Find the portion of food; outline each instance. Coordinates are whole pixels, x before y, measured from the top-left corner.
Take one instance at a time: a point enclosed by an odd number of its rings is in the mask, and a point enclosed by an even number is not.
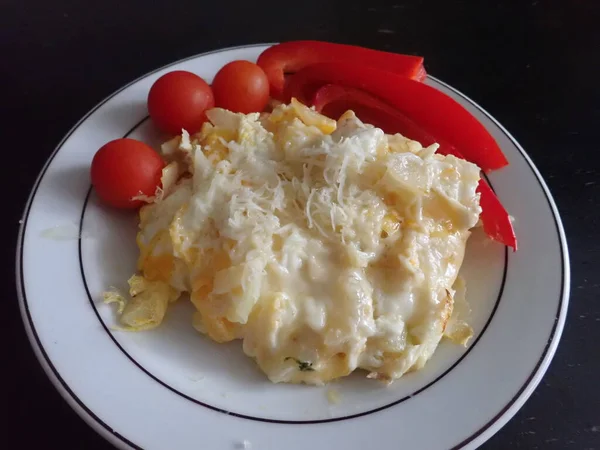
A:
[[[186,71],[174,71],[161,76],[152,86],[148,95],[148,111],[154,123],[162,130],[171,134],[180,134],[183,128],[189,132],[197,132],[206,120],[206,111],[215,105],[212,89],[204,80],[197,75]]]
[[[291,41],[272,46],[263,52],[256,63],[262,67],[269,79],[271,88],[271,96],[279,100],[290,101],[282,98],[285,88],[286,76],[299,71],[310,65],[325,62],[341,62],[350,63],[364,67],[371,67],[383,70],[420,81],[424,80],[426,76],[422,57],[386,52],[355,46],[317,41]]]
[[[264,110],[269,100],[269,82],[263,70],[257,65],[248,61],[234,61],[225,65],[215,76],[212,86],[214,94],[216,106],[234,112],[246,114]]]
[[[145,196],[154,196],[161,182],[161,178],[165,164],[162,158],[149,146],[136,140],[124,138],[111,141],[103,146],[95,155],[91,167],[91,181],[100,199],[108,205],[118,208],[137,208],[146,202],[136,197]]]
[[[271,114],[238,115],[218,108],[208,111],[208,122],[199,133],[191,136],[185,133],[162,146],[165,159],[182,163],[183,175],[168,195],[140,209],[139,272],[131,281],[133,298],[120,317],[127,327],[145,329],[159,324],[170,301],[187,291],[197,311],[192,323],[197,329],[219,343],[242,338],[243,347],[272,381],[319,384],[363,368],[374,378],[392,380],[424,366],[446,331],[463,344],[472,335],[469,326],[453,314],[455,299],[454,284],[463,258],[466,241],[481,212],[478,193],[479,167],[464,160],[436,154],[437,144],[423,148],[419,143],[364,124],[350,111],[336,122],[293,100],[291,104],[277,106]],[[113,292],[106,298],[123,302]]]
[[[115,291],[105,293],[105,302],[116,302],[122,328],[129,330],[148,330],[160,325],[171,303],[187,292],[195,308],[193,327],[217,342],[243,339],[243,347],[273,382],[320,384],[364,368],[368,377],[389,381],[424,366],[444,336],[464,346],[474,333],[464,319],[468,313],[464,283],[458,274],[471,228],[481,223],[489,238],[518,249],[510,216],[481,175],[509,164],[492,136],[466,109],[441,92],[420,82],[426,77],[422,58],[317,41],[297,41],[276,45],[263,52],[257,63],[233,61],[217,72],[211,87],[193,73],[178,71],[165,74],[154,83],[148,97],[149,114],[160,129],[176,136],[162,145],[162,157],[144,144],[130,139],[115,140],[99,150],[92,164],[92,181],[102,201],[117,208],[140,208],[138,273],[129,278],[129,297]]]

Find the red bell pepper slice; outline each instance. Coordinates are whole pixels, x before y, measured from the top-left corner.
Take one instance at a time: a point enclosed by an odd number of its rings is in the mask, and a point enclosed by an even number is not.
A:
[[[270,93],[272,97],[281,100],[285,85],[285,75],[294,73],[312,64],[326,62],[351,62],[388,71],[420,81],[424,80],[426,76],[422,57],[379,51],[356,46],[316,41],[292,41],[275,45],[265,50],[259,57],[257,63],[265,72],[270,82]]]
[[[480,218],[482,221],[485,233],[492,239],[502,243],[513,248],[513,251],[517,251],[517,240],[511,219],[498,198],[493,191],[488,183],[482,178],[479,183],[477,190],[480,194],[480,204],[482,211]]]
[[[434,137],[409,118],[394,108],[382,101],[361,90],[334,85],[325,85],[316,92],[312,103],[316,110],[336,120],[347,110],[352,110],[364,121],[384,130],[388,134],[399,133],[426,146],[437,142],[440,146],[438,153],[445,155],[453,155],[462,159],[466,159],[453,145]],[[480,194],[481,218],[485,232],[492,239],[517,250],[517,242],[514,230],[509,215],[487,182],[482,178],[479,182],[477,190]]]
[[[438,139],[446,141],[460,149],[466,159],[475,163],[483,170],[487,172],[506,166],[508,162],[494,139],[481,123],[457,102],[450,97],[430,86],[396,74],[361,65],[342,62],[314,64],[306,67],[292,76],[286,90],[285,101],[293,96],[303,101],[312,99],[316,91],[325,84],[333,84],[360,89],[377,97],[407,116]]]

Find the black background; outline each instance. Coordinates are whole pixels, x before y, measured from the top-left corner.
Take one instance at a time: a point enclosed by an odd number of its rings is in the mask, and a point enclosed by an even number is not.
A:
[[[600,126],[600,3],[594,0],[546,1],[378,1],[304,0],[300,2],[264,0],[259,2],[219,1],[154,2],[125,0],[83,1],[28,1],[4,0],[0,2],[0,46],[1,132],[4,158],[2,209],[9,214],[3,221],[5,258],[4,305],[0,315],[5,359],[2,365],[2,404],[8,415],[2,442],[20,442],[16,447],[109,449],[109,445],[78,418],[48,381],[30,349],[18,311],[13,270],[18,223],[30,190],[45,160],[73,124],[98,102],[123,85],[157,67],[194,54],[227,46],[305,38],[336,41],[425,56],[427,71],[465,93],[493,114],[529,152],[551,189],[560,210],[570,246],[572,273],[572,293],[567,322],[558,352],[543,381],[520,412],[482,448],[487,449],[600,449],[600,305],[599,224],[600,140],[597,133]]]

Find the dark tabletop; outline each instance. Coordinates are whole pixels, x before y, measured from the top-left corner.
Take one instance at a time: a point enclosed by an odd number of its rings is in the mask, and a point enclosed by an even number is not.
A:
[[[600,2],[595,0],[461,1],[383,1],[299,0],[153,2],[126,0],[80,1],[74,0],[3,0],[0,4],[0,37],[1,141],[6,159],[2,178],[2,210],[10,215],[2,222],[12,238],[4,240],[5,308],[0,312],[2,343],[9,356],[2,361],[2,404],[8,415],[1,442],[16,442],[8,448],[48,448],[109,449],[109,445],[93,431],[70,409],[43,373],[29,345],[18,311],[13,269],[18,221],[31,187],[46,158],[74,123],[99,101],[123,85],[157,67],[197,53],[228,46],[304,38],[335,41],[424,56],[428,72],[454,86],[483,106],[517,138],[533,159],[549,185],[561,213],[570,247],[572,270],[572,293],[567,322],[559,349],[543,381],[520,412],[482,448],[488,449],[600,449],[600,272],[599,255],[600,161]]]

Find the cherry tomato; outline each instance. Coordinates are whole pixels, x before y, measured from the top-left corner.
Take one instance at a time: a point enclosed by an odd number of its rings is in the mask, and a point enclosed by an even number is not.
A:
[[[141,194],[153,196],[161,182],[162,169],[165,167],[165,163],[156,151],[147,145],[137,140],[125,138],[111,141],[100,148],[94,157],[91,166],[91,177],[92,183],[100,199],[108,205],[118,208],[137,208],[144,203],[139,200],[132,200],[132,198]]]
[[[255,64],[248,61],[240,61],[231,62],[224,66],[215,76],[212,86],[215,98],[215,104],[216,106],[236,112],[247,114],[253,112],[259,112],[263,111],[269,99],[269,82],[267,77],[263,70]]]
[[[148,99],[148,108],[150,116],[157,126],[164,131],[171,134],[180,134],[183,128],[191,134],[199,131],[202,125],[206,120],[205,110],[215,107],[213,93],[209,85],[200,77],[192,73],[184,71],[173,71],[162,76],[154,83],[149,92]]]

